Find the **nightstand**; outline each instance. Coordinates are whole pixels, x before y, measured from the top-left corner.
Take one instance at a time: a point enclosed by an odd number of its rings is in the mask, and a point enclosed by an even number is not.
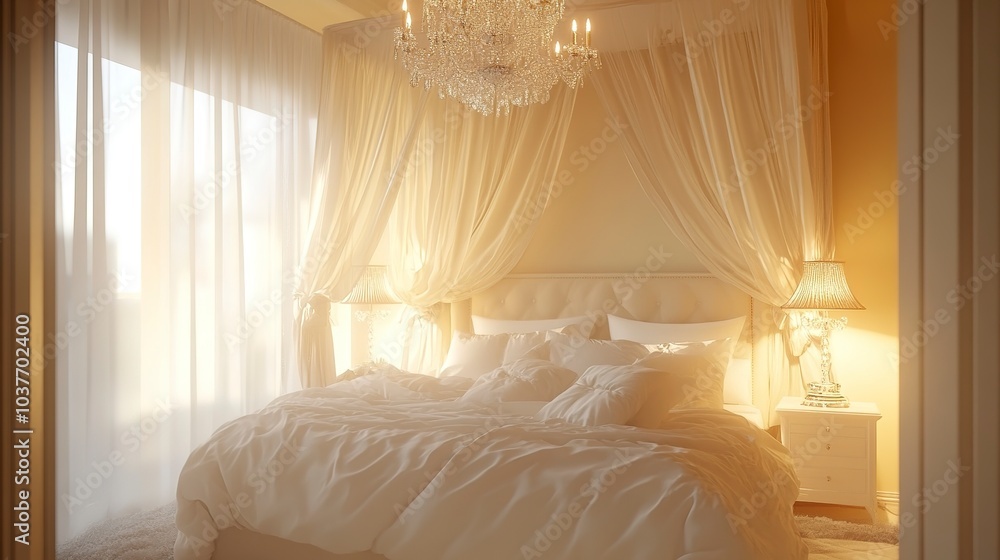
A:
[[[781,441],[790,451],[800,483],[799,501],[865,507],[874,522],[876,510],[876,424],[882,415],[874,403],[852,402],[850,408],[823,408],[801,405],[802,397],[784,397],[776,408],[781,424]]]

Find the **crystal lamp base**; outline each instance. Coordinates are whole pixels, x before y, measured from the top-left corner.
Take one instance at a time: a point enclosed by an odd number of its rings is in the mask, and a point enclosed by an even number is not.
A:
[[[848,400],[840,391],[840,384],[829,382],[810,382],[807,386],[807,393],[802,402],[802,405],[827,408],[847,408],[851,405]]]

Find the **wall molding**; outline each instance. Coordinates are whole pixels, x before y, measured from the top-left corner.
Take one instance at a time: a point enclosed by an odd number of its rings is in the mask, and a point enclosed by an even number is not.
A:
[[[879,504],[895,506],[899,506],[899,492],[877,491],[876,494],[876,500]]]

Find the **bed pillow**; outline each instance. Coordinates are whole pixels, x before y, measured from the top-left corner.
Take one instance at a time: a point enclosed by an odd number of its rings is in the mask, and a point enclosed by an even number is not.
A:
[[[438,377],[460,376],[475,379],[485,373],[492,371],[501,365],[513,362],[523,358],[549,359],[549,345],[546,339],[547,332],[486,335],[479,335],[457,332],[453,336],[446,359],[440,370]]]
[[[652,369],[637,365],[612,366],[608,365],[597,365],[591,367],[571,386],[542,408],[535,416],[542,420],[560,419],[570,423],[586,426],[597,426],[609,424],[623,425],[637,414],[645,402],[651,377],[658,374]]]
[[[493,335],[478,335],[459,332],[454,332],[447,356],[440,370],[438,377],[445,377],[458,376],[474,379],[499,367],[503,362],[509,338],[507,334]]]
[[[517,401],[551,401],[574,383],[578,377],[573,371],[559,367],[546,360],[528,358],[505,364],[494,370],[479,377],[470,389],[457,400],[485,403],[491,403]]]
[[[538,332],[514,333],[508,335],[508,341],[506,346],[502,363],[507,364],[527,356],[537,347],[545,343],[547,339],[547,335],[546,331],[540,331]],[[547,359],[547,355],[542,357]]]
[[[572,326],[576,327],[584,337],[589,337],[594,326],[594,321],[586,316],[580,316],[550,319],[532,320],[510,320],[496,319],[472,315],[473,330],[477,334],[495,334],[528,333],[560,330],[565,327]]]
[[[660,344],[694,342],[702,342],[729,338],[738,339],[746,321],[746,316],[719,321],[696,323],[655,323],[632,320],[609,314],[608,320],[611,339],[618,340],[629,340],[645,344]]]
[[[632,320],[608,314],[609,328],[612,339],[630,340],[646,344],[649,351],[670,351],[670,344],[697,342],[704,342],[727,339],[738,341],[746,321],[746,316],[727,320],[699,323],[652,323]],[[752,393],[752,373],[751,360],[744,358],[732,359],[731,352],[725,367],[726,371],[724,382],[724,402],[736,404],[753,404]],[[732,349],[737,345],[733,342]]]
[[[657,428],[666,414],[673,410],[696,408],[723,409],[723,390],[724,368],[734,343],[731,338],[707,343],[695,343],[675,346],[671,352],[654,352],[637,361],[635,365],[654,370],[659,373],[650,385],[649,396],[642,409],[632,421],[633,425],[650,428]]]
[[[574,335],[550,332],[548,336],[550,353],[549,359],[555,364],[569,369],[581,375],[591,366],[602,365],[628,365],[649,354],[649,350],[641,344],[625,340],[596,340]]]

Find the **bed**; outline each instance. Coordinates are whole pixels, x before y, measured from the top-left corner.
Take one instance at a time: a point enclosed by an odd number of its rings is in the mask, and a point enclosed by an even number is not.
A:
[[[740,397],[717,408],[681,407],[659,418],[656,429],[603,421],[584,425],[550,413],[570,390],[549,390],[548,399],[496,401],[467,399],[482,380],[460,376],[429,378],[379,366],[326,388],[306,390],[279,398],[259,412],[227,424],[191,455],[178,483],[176,560],[294,558],[309,560],[566,558],[683,558],[687,559],[804,558],[809,554],[794,525],[791,509],[799,488],[786,450],[760,428],[766,393],[753,365],[753,310],[750,298],[715,278],[703,275],[526,275],[509,277],[471,300],[452,305],[451,329],[470,333],[474,317],[519,320],[588,316],[591,339],[604,340],[612,336],[607,317],[662,324],[703,323],[744,316],[748,318],[732,349],[732,359],[747,366],[727,371],[727,395]],[[619,365],[589,368],[569,381],[573,389],[598,372],[619,376]]]

